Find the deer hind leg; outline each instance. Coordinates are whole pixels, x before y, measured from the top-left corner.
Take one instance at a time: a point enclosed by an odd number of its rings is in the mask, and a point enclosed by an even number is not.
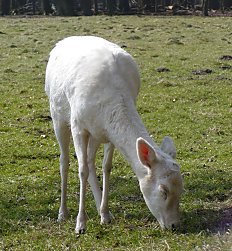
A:
[[[96,141],[90,136],[88,146],[88,151],[87,156],[88,154],[88,160],[89,174],[88,181],[90,185],[92,193],[93,193],[96,204],[97,210],[100,215],[100,206],[102,197],[102,193],[100,187],[96,172],[95,162],[96,154],[98,148],[100,144]]]
[[[89,136],[88,132],[80,130],[77,125],[72,125],[72,133],[75,150],[77,155],[79,172],[80,186],[79,210],[78,212],[75,231],[77,232],[75,233],[84,233],[86,228],[87,216],[86,217],[85,207],[85,203],[87,187],[87,183],[89,174],[89,171],[87,157],[87,150],[89,138]]]
[[[102,199],[100,208],[101,222],[103,224],[107,224],[111,222],[112,218],[112,216],[109,210],[108,202],[109,200],[109,180],[112,167],[112,163],[114,148],[113,144],[109,143],[104,145],[104,150],[103,169],[103,188]]]
[[[61,185],[61,199],[58,217],[58,221],[62,221],[67,219],[68,218],[67,197],[67,181],[68,177],[69,161],[69,154],[70,134],[71,134],[70,129],[66,122],[60,121],[62,120],[57,120],[53,119],[53,123],[56,137],[59,144],[60,150],[60,165]]]

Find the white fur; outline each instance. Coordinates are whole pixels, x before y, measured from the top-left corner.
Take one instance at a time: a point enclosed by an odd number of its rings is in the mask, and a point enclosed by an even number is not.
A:
[[[61,199],[58,220],[67,219],[68,211],[66,202],[67,196],[67,179],[69,159],[69,150],[70,136],[72,135],[79,166],[80,188],[80,199],[76,227],[76,232],[80,233],[84,231],[86,227],[85,202],[87,179],[91,186],[102,223],[110,223],[111,217],[108,206],[108,198],[109,178],[111,169],[114,146],[123,154],[132,167],[139,181],[141,191],[149,208],[158,220],[162,228],[169,228],[179,223],[179,215],[178,210],[182,184],[179,167],[172,158],[175,154],[175,146],[169,137],[165,139],[162,145],[163,151],[152,141],[139,116],[135,106],[135,102],[140,86],[140,79],[136,63],[128,53],[116,45],[98,37],[86,36],[88,37],[70,37],[60,41],[51,52],[46,71],[46,92],[49,98],[51,114],[53,121],[55,133],[60,147]],[[103,191],[101,192],[96,175],[95,162],[96,151],[101,143],[105,143],[103,166]],[[165,153],[166,148],[171,156]]]

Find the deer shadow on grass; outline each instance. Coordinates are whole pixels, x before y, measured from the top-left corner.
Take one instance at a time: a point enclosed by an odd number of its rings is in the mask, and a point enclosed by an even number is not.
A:
[[[223,234],[227,232],[232,226],[232,207],[225,207],[227,208],[222,208],[217,210],[213,209],[197,209],[190,212],[182,212],[182,215],[181,226],[179,230],[180,233],[198,233],[203,231],[207,233],[218,233]]]
[[[217,209],[207,209],[199,207],[190,211],[181,211],[181,225],[177,232],[181,234],[192,233],[196,233],[205,232],[210,234],[214,233],[218,233],[223,234],[232,228],[232,206],[227,204],[226,206],[222,206]],[[130,221],[130,219],[136,219],[140,222],[141,218],[143,222],[147,222],[148,224],[155,221],[155,217],[150,213],[143,199],[143,197],[138,188],[137,182],[135,179],[129,180],[127,179],[123,181],[123,179],[119,177],[112,179],[111,185],[115,188],[111,189],[116,191],[119,189],[116,187],[122,187],[130,183],[130,189],[126,193],[124,189],[119,197],[119,193],[115,193],[117,200],[122,206],[115,209],[116,213],[115,217],[117,218],[117,214],[120,214],[120,211],[124,211],[126,220]],[[227,201],[230,197],[229,194],[223,196],[219,195],[214,198],[220,200],[224,205],[223,201]]]
[[[178,234],[186,234],[190,233],[195,234],[199,233],[204,232],[208,234],[224,234],[232,229],[232,207],[228,207],[216,210],[212,209],[197,209],[190,212],[181,212],[181,223],[180,228],[175,231]],[[154,216],[150,214],[148,210],[145,214],[143,209],[142,211],[135,213],[137,212],[130,213],[129,211],[126,215],[126,220],[130,221],[130,219],[136,219],[141,221],[148,225],[155,221]],[[158,221],[157,224],[158,227]]]
[[[218,233],[223,234],[227,232],[232,226],[232,207],[229,205],[221,207],[220,209],[208,209],[200,208],[194,209],[190,211],[181,211],[181,224],[180,228],[175,232],[178,234],[184,234],[191,233],[196,234],[202,232],[209,234],[214,234]],[[144,224],[151,224],[156,221],[154,216],[150,213],[143,199],[142,195],[139,190],[136,186],[136,182],[135,180],[131,182],[132,187],[129,190],[134,192],[128,194],[125,192],[119,196],[118,194],[113,195],[113,197],[117,197],[117,201],[122,205],[112,209],[116,212],[114,216],[115,216],[116,220],[122,213],[124,213],[126,221],[135,220],[140,221]],[[118,183],[120,188],[120,184],[120,178],[116,178],[111,184],[115,187],[113,190],[117,190]],[[225,196],[224,199],[226,200],[229,198]],[[125,186],[126,181],[124,181],[124,186]],[[158,221],[157,226],[158,228]]]

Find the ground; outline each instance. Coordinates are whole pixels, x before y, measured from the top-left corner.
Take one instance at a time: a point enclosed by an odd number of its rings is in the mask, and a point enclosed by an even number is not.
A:
[[[232,90],[231,86],[232,76],[231,67],[232,19],[225,17],[171,17],[139,16],[87,17],[0,18],[0,77],[1,81],[0,88],[0,202],[0,250],[7,250],[218,250],[231,250],[231,193],[232,167],[231,150]],[[59,151],[51,124],[48,101],[44,91],[44,75],[49,52],[57,41],[71,35],[91,35],[101,36],[118,44],[134,56],[140,70],[142,83],[138,101],[138,111],[147,129],[158,145],[166,134],[172,136],[177,148],[177,160],[181,166],[181,171],[184,175],[184,193],[181,200],[181,228],[176,232],[162,231],[146,206],[139,190],[137,181],[130,167],[119,153],[115,154],[111,179],[110,208],[115,218],[110,226],[101,226],[91,193],[88,192],[87,204],[88,222],[86,235],[76,236],[74,231],[78,205],[78,190],[77,163],[71,155],[68,204],[70,211],[70,217],[66,224],[59,225],[56,221],[59,205],[60,189],[59,164]],[[101,162],[103,153],[101,148],[97,157],[98,175],[101,180]]]

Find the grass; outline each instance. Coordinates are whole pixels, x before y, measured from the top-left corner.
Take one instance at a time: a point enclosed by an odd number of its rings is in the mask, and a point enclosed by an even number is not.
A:
[[[227,250],[231,250],[232,237],[230,228],[232,221],[231,217],[232,143],[231,128],[232,114],[231,61],[220,59],[223,55],[231,55],[232,32],[231,34],[232,20],[227,18],[178,17],[97,16],[99,17],[51,18],[0,18],[0,145],[0,250],[7,250]],[[185,191],[181,201],[182,227],[178,232],[161,231],[156,221],[147,208],[142,198],[133,172],[121,155],[117,151],[114,158],[114,167],[111,178],[110,208],[116,218],[110,226],[100,226],[91,192],[88,193],[87,203],[89,220],[86,234],[77,237],[74,232],[78,203],[78,182],[76,161],[71,157],[69,188],[69,195],[70,220],[60,226],[56,221],[59,205],[60,188],[59,165],[59,152],[49,117],[48,101],[44,93],[44,74],[49,52],[58,40],[71,35],[91,35],[103,37],[119,44],[134,56],[140,68],[142,85],[138,101],[138,110],[148,130],[156,142],[160,142],[165,135],[171,135],[176,143],[178,154],[178,161],[185,176]],[[97,161],[99,176],[103,152],[100,149]],[[160,67],[170,71],[157,72]],[[213,73],[207,73],[206,69],[210,69]]]

